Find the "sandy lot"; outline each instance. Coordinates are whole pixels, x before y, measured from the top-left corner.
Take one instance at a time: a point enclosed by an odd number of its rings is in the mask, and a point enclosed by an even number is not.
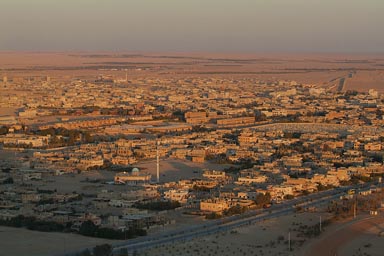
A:
[[[346,86],[345,90],[350,90],[367,91],[370,89],[374,89],[380,92],[384,92],[384,70],[379,70],[381,71],[359,71],[351,78],[347,79]]]
[[[362,231],[359,236],[345,244],[339,249],[339,255],[342,256],[356,255],[356,256],[360,255],[364,255],[378,256],[383,255],[384,249],[384,236],[380,235],[384,230],[384,223],[382,222],[369,229]]]
[[[187,160],[170,158],[160,159],[160,181],[163,182],[177,181],[181,179],[202,178],[202,174],[204,169],[218,170],[222,170],[230,166],[225,164],[215,164],[207,162],[201,163],[195,163]],[[156,177],[156,160],[148,160],[134,165],[143,171],[151,174],[153,179],[157,178]]]
[[[110,243],[113,241],[102,239],[86,237],[74,234],[56,233],[49,233],[32,231],[25,229],[13,228],[0,226],[0,256],[22,255],[35,256],[56,255],[75,250],[81,250],[88,247],[92,248],[97,245],[106,243]]]
[[[5,116],[8,115],[14,116],[16,111],[18,110],[15,108],[0,108],[0,116],[5,115]],[[0,95],[1,97],[1,92]]]
[[[318,223],[321,215],[323,220],[332,217],[323,211],[319,211],[314,213],[302,213],[292,214],[279,218],[266,221],[250,226],[239,228],[231,232],[222,233],[192,240],[156,247],[139,253],[139,255],[148,255],[152,256],[163,255],[191,255],[195,256],[202,255],[274,255],[327,256],[342,255],[340,256],[364,255],[381,256],[384,249],[383,237],[377,235],[384,231],[384,217],[380,216],[372,217],[366,214],[360,216],[355,220],[350,219],[348,220],[333,222],[330,226],[323,227],[321,236],[309,238],[302,233],[302,226],[313,226]],[[290,234],[291,242],[291,251],[289,251],[288,238],[288,234]]]
[[[363,215],[355,220],[350,220],[344,223],[336,223],[324,234],[310,243],[304,251],[302,255],[325,256],[330,256],[339,255],[343,256],[362,255],[383,255],[384,243],[383,245],[384,238],[377,235],[384,230],[384,216],[377,216],[373,217],[368,215]]]
[[[106,189],[116,191],[124,191],[128,189],[128,186],[116,185],[109,185],[98,182],[97,183],[85,182],[87,180],[85,179],[92,180],[113,181],[115,173],[116,172],[100,170],[95,170],[91,171],[86,171],[79,174],[67,174],[60,176],[53,176],[47,179],[43,179],[42,181],[31,181],[32,184],[42,189],[57,189],[58,192],[63,193],[70,193],[74,191],[81,193],[99,192],[103,189]],[[230,165],[213,164],[208,162],[204,163],[194,163],[187,160],[173,159],[161,159],[160,164],[160,175],[161,173],[160,181],[163,182],[176,181],[181,179],[194,178],[202,178],[203,169],[209,169],[222,170]],[[153,181],[156,179],[156,161],[152,160],[146,161],[133,165],[138,168],[143,172],[151,173]]]
[[[300,236],[299,226],[306,225],[311,226],[317,224],[321,214],[324,219],[327,215],[323,212],[315,213],[303,213],[293,214],[278,218],[258,223],[250,226],[239,228],[233,231],[218,234],[183,242],[157,247],[140,253],[139,255],[161,256],[162,255],[191,255],[195,256],[202,255],[221,255],[225,256],[242,255],[296,255],[299,251],[306,238]],[[289,253],[288,236],[290,232],[292,251]]]

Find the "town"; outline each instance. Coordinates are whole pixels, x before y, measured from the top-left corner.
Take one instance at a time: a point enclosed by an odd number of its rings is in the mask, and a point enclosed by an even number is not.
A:
[[[326,86],[306,84],[288,80],[260,80],[252,78],[241,79],[192,77],[188,78],[131,79],[109,75],[83,79],[41,76],[27,77],[2,77],[0,109],[14,108],[15,113],[0,116],[1,169],[0,184],[1,201],[0,224],[43,231],[75,232],[82,235],[111,239],[126,239],[164,230],[244,213],[256,209],[265,209],[286,201],[322,191],[369,182],[380,182],[384,173],[383,160],[384,132],[384,95],[373,88],[366,92],[343,89],[354,73],[346,73],[344,77],[336,79]],[[376,210],[380,205],[374,205],[371,210]]]
[[[299,0],[251,1],[247,0],[229,1],[120,0],[96,1],[0,0],[0,256],[323,256],[383,256],[384,247],[384,64],[383,1],[315,1]]]

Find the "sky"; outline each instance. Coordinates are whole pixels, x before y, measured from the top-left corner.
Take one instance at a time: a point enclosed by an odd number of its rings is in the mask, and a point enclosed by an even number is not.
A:
[[[197,52],[271,52],[352,53],[384,53],[384,0],[378,0],[0,0],[0,51],[104,51]]]

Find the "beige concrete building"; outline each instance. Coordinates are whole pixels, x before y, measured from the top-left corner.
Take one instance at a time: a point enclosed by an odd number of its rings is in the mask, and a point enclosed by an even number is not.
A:
[[[230,205],[228,201],[220,199],[207,199],[209,200],[204,200],[200,202],[200,209],[201,211],[212,212],[216,212],[218,213],[230,208]]]
[[[115,183],[122,183],[130,185],[134,185],[145,184],[149,183],[151,179],[151,175],[149,174],[141,173],[138,171],[133,170],[131,173],[125,172],[121,172],[116,174],[114,178]]]

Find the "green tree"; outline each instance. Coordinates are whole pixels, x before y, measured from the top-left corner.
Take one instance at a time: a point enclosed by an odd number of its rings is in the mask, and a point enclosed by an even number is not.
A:
[[[134,204],[134,207],[141,209],[157,210],[161,211],[166,210],[171,210],[179,207],[182,205],[177,201],[155,201],[153,202],[143,203],[139,202]]]
[[[128,256],[128,249],[126,248],[122,248],[119,253],[119,256]]]
[[[4,127],[0,127],[0,135],[4,135],[8,133],[8,128],[3,126]]]
[[[244,213],[247,209],[247,207],[243,206],[243,207],[239,205],[235,205],[237,206],[233,206],[228,209],[224,211],[224,215],[228,216],[237,215],[235,214],[240,214]]]
[[[112,246],[109,244],[101,244],[103,245],[98,245],[93,248],[93,252],[94,256],[108,256],[112,255]]]
[[[80,253],[79,256],[92,256],[92,255],[89,249],[86,249]]]
[[[294,196],[289,194],[288,194],[284,196],[284,199],[288,199],[289,200],[294,198]]]
[[[255,201],[255,202],[257,205],[262,206],[270,203],[271,201],[271,196],[269,192],[268,192],[265,194],[261,193],[257,194]]]
[[[88,220],[88,221],[83,222],[80,228],[79,232],[81,235],[90,236],[94,236],[98,228],[92,221]]]

